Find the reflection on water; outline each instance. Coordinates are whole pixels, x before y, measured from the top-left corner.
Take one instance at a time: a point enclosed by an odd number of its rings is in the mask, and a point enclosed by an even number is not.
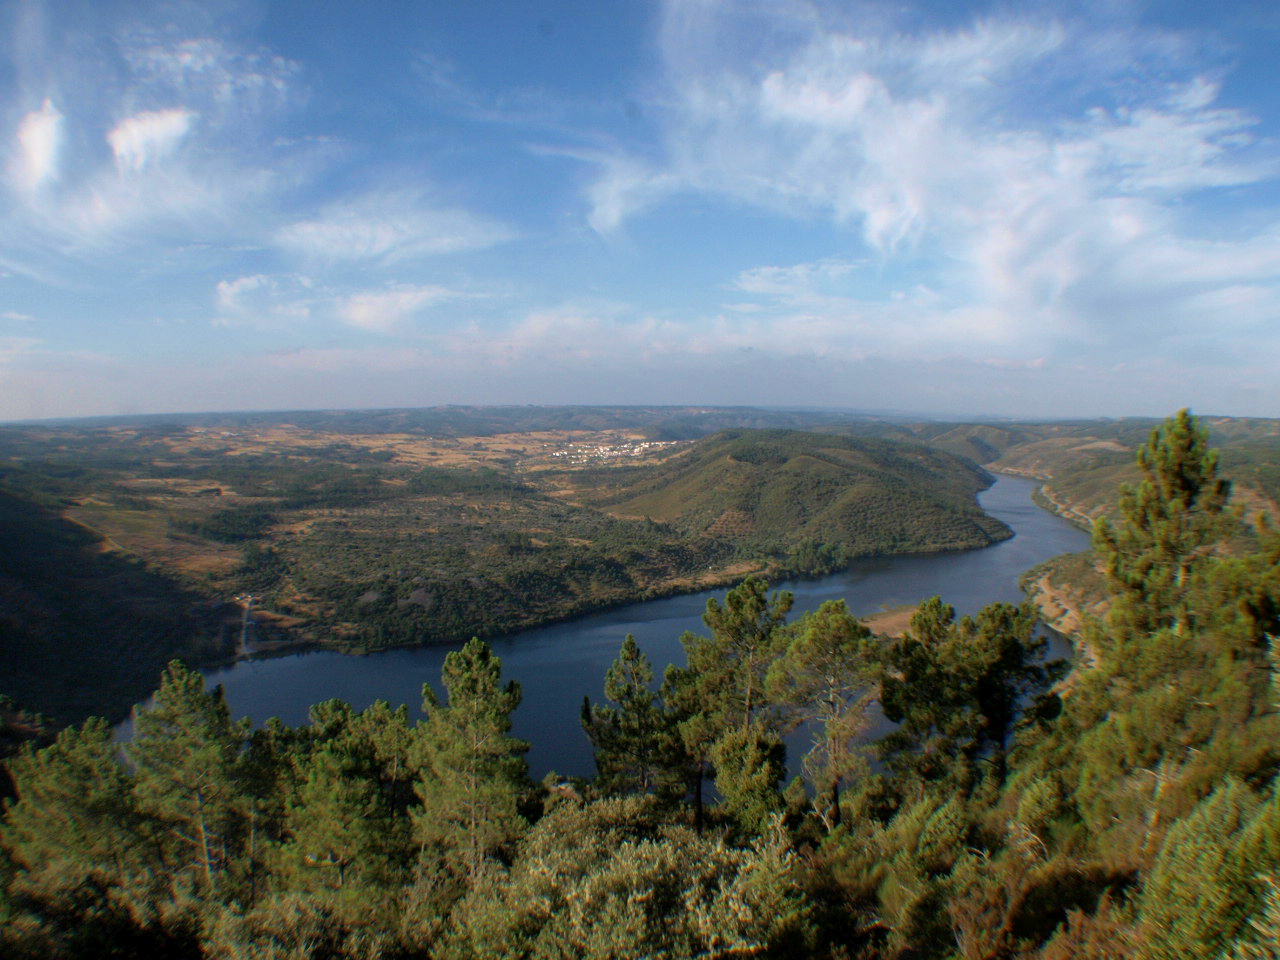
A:
[[[523,686],[524,702],[516,712],[514,734],[532,742],[529,761],[535,779],[551,768],[565,775],[593,775],[590,747],[578,721],[583,696],[602,697],[604,673],[615,658],[625,633],[633,633],[660,675],[665,664],[684,660],[679,638],[683,632],[704,630],[700,617],[708,598],[725,593],[720,590],[642,603],[492,641],[493,649],[502,658],[504,679],[515,678]],[[1003,476],[979,497],[985,510],[1009,524],[1017,536],[987,549],[952,554],[874,559],[860,562],[848,571],[818,580],[776,584],[796,594],[795,615],[831,599],[846,599],[852,612],[865,615],[939,594],[961,614],[972,613],[990,601],[1021,601],[1017,580],[1022,572],[1050,557],[1087,548],[1088,535],[1032,503],[1034,482]],[[304,724],[310,704],[339,697],[361,710],[376,698],[410,705],[411,714],[419,708],[425,681],[439,688],[440,669],[449,647],[427,647],[350,657],[324,651],[240,663],[205,673],[211,685],[221,683],[234,716],[250,715],[257,723],[276,715],[290,725]]]

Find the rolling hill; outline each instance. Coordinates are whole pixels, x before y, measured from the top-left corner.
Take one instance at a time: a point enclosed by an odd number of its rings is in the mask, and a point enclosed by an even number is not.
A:
[[[796,431],[770,430],[762,431],[726,431],[707,438],[680,455],[632,476],[628,487],[588,500],[618,516],[643,517],[671,525],[689,535],[748,542],[764,553],[791,550],[807,540],[837,548],[846,556],[951,550],[987,545],[1010,536],[1006,527],[981,511],[975,498],[991,481],[985,472],[952,454],[915,444]]]

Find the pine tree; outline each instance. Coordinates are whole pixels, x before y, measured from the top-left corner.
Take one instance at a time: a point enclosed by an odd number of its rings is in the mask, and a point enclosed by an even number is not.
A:
[[[671,779],[673,741],[676,736],[674,726],[652,689],[653,673],[648,660],[631,634],[627,634],[619,655],[606,673],[605,697],[613,706],[591,704],[589,698],[583,698],[582,725],[593,745],[598,772],[596,784],[603,794],[648,793]]]
[[[242,754],[250,733],[247,719],[233,724],[220,687],[206,693],[202,676],[175,660],[166,668],[152,705],[136,715],[134,740],[125,749],[136,770],[135,786],[138,808],[160,827],[163,850],[178,882],[190,882],[207,895],[230,864],[246,820],[244,808]]]
[[[720,702],[716,707],[721,711],[726,728],[735,722],[745,730],[756,718],[756,713],[769,704],[764,690],[767,672],[780,654],[785,638],[780,630],[793,604],[793,595],[786,591],[769,594],[767,582],[753,575],[727,593],[723,606],[713,598],[708,600],[702,619],[712,633],[710,643],[697,642],[689,653],[690,666],[715,676]]]
[[[688,660],[686,668],[669,667],[662,688],[663,701],[676,724],[684,749],[686,770],[693,794],[695,825],[702,827],[702,781],[714,772],[711,762],[712,746],[734,727],[747,732],[755,723],[764,731],[777,732],[777,718],[766,711],[770,705],[766,690],[767,673],[780,654],[786,639],[782,626],[794,600],[789,592],[769,594],[767,583],[758,577],[749,577],[726,594],[724,605],[711,598],[702,617],[712,634],[709,638],[687,632],[680,638]]]
[[[904,637],[887,647],[881,678],[881,695],[885,716],[901,726],[879,742],[878,749],[892,768],[929,780],[943,779],[963,787],[971,786],[975,763],[986,760],[995,783],[1002,783],[1006,774],[1005,750],[1023,704],[1062,674],[1065,664],[1041,662],[1046,642],[1036,635],[1037,614],[1029,604],[990,603],[975,616],[954,621],[954,610],[935,596],[921,606]]]
[[[397,847],[398,827],[377,782],[369,779],[358,758],[344,752],[337,744],[324,744],[301,763],[301,784],[287,805],[286,828],[289,839],[283,846],[281,859],[288,865],[293,878],[289,885],[292,889],[343,891],[349,900],[376,904],[382,887],[395,878],[393,857]]]
[[[976,720],[964,678],[953,669],[948,650],[955,628],[954,609],[936,596],[926,600],[914,614],[904,635],[884,648],[880,674],[880,698],[885,716],[899,727],[876,742],[876,750],[889,768],[901,777],[930,781],[944,779],[966,789],[971,785],[972,771],[967,761],[976,733]]]
[[[711,759],[716,772],[715,785],[721,799],[720,809],[747,835],[760,834],[783,804],[779,786],[785,772],[786,747],[778,733],[756,724],[744,729],[735,727],[727,731],[716,741],[711,750]]]
[[[803,759],[804,767],[817,793],[815,807],[829,829],[841,823],[840,790],[843,781],[866,765],[858,738],[865,729],[865,710],[874,692],[872,633],[849,612],[844,601],[827,601],[814,612],[806,615],[792,628],[791,639],[782,658],[775,663],[768,676],[768,687],[773,698],[785,703],[811,726],[814,744]]]
[[[441,675],[447,702],[442,705],[429,685],[423,687],[426,721],[419,726],[412,759],[420,773],[415,787],[421,806],[413,811],[414,836],[424,852],[435,852],[455,871],[474,886],[489,861],[523,831],[525,825],[517,809],[519,797],[529,784],[524,756],[529,744],[509,736],[511,716],[522,698],[517,682],[500,683],[500,661],[481,640],[473,638],[464,648],[447,654]]]
[[[980,719],[976,735],[975,752],[989,752],[990,767],[996,783],[1003,783],[1006,775],[1006,749],[1020,712],[1033,696],[1041,694],[1047,686],[1065,673],[1068,664],[1061,661],[1046,664],[1042,661],[1048,642],[1037,634],[1039,622],[1037,610],[1030,604],[991,603],[982,608],[974,618],[963,617],[948,650],[954,670],[965,678],[971,705]]]
[[[1169,627],[1181,635],[1188,629],[1188,603],[1195,565],[1222,539],[1230,516],[1224,512],[1230,489],[1228,482],[1217,476],[1218,454],[1208,448],[1208,434],[1185,408],[1154,430],[1135,456],[1144,480],[1136,487],[1122,487],[1119,505],[1121,520],[1118,529],[1103,517],[1094,526],[1094,545],[1105,560],[1108,580],[1122,600],[1112,620],[1138,635]]]

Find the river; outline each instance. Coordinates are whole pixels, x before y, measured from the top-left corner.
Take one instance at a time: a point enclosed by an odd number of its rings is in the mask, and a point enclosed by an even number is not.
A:
[[[519,680],[525,697],[514,717],[514,734],[533,743],[528,758],[535,779],[553,769],[565,776],[589,776],[595,772],[590,747],[578,721],[583,695],[601,699],[604,675],[627,633],[633,633],[660,676],[665,664],[684,661],[679,638],[684,631],[705,631],[700,618],[708,597],[723,597],[723,589],[636,604],[490,641],[503,664],[503,678]],[[1025,570],[1055,555],[1086,549],[1089,535],[1032,503],[1033,481],[1003,475],[978,498],[985,510],[1011,526],[1016,537],[984,549],[957,553],[881,558],[858,562],[847,571],[820,579],[775,584],[796,594],[793,616],[831,599],[845,599],[854,614],[867,615],[939,594],[961,614],[972,613],[991,601],[1021,601],[1018,578]],[[433,646],[389,651],[354,657],[323,651],[245,661],[205,672],[210,685],[222,683],[233,717],[249,715],[257,724],[274,715],[291,725],[305,724],[310,704],[339,697],[361,710],[376,698],[410,706],[411,716],[417,716],[424,681],[439,689],[440,672],[448,647]]]

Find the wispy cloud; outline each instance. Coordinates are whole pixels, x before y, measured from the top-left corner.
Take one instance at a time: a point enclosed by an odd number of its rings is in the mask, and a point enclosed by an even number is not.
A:
[[[433,205],[416,192],[378,191],[329,205],[316,217],[291,223],[276,234],[276,242],[285,249],[307,257],[327,261],[402,261],[442,254],[482,249],[512,238],[515,232],[502,224],[462,209]]]
[[[1280,176],[1280,155],[1254,135],[1255,116],[1219,104],[1221,86],[1180,48],[1112,26],[1062,20],[993,17],[962,28],[900,30],[888,21],[847,22],[828,6],[798,4],[744,11],[740,4],[667,4],[661,35],[665,90],[660,113],[666,153],[659,162],[618,152],[605,157],[587,190],[593,227],[608,233],[665,199],[684,194],[717,195],[802,219],[819,216],[855,232],[881,276],[929,273],[928,287],[897,287],[867,276],[847,276],[842,290],[821,264],[757,268],[738,275],[735,286],[758,297],[753,322],[791,330],[804,320],[835,343],[855,341],[879,349],[950,349],[975,353],[998,343],[1020,362],[1054,344],[1128,345],[1148,334],[1151,310],[1160,310],[1169,329],[1181,329],[1225,297],[1254,322],[1280,307],[1280,246],[1275,228],[1207,243],[1182,201],[1202,190],[1253,185]]]
[[[340,317],[352,327],[375,333],[388,333],[394,331],[431,304],[452,296],[452,292],[444,288],[428,286],[402,286],[390,290],[358,293],[349,297],[339,307]]]
[[[112,261],[155,243],[170,248],[176,238],[247,240],[262,232],[265,190],[289,172],[290,154],[273,149],[267,125],[299,95],[297,66],[282,58],[223,40],[185,37],[173,19],[162,29],[135,30],[111,24],[108,12],[96,33],[27,29],[23,37],[42,48],[25,56],[43,67],[20,75],[20,96],[43,105],[23,115],[12,132],[7,195],[0,195],[0,261],[21,273],[50,282],[59,272]]]
[[[311,320],[318,296],[311,278],[303,275],[270,275],[256,274],[220,281],[216,287],[217,315],[214,325],[228,327],[250,327],[261,329],[297,327]]]
[[[240,119],[274,113],[304,95],[299,88],[301,69],[297,63],[266,49],[236,45],[225,39],[206,36],[184,36],[172,23],[164,28],[143,27],[123,31],[118,38],[118,51],[129,67],[130,95],[135,102],[175,101],[196,106],[220,124],[231,124]]]
[[[22,355],[29,353],[39,346],[41,341],[35,338],[23,337],[0,337],[0,366],[6,366]]]

